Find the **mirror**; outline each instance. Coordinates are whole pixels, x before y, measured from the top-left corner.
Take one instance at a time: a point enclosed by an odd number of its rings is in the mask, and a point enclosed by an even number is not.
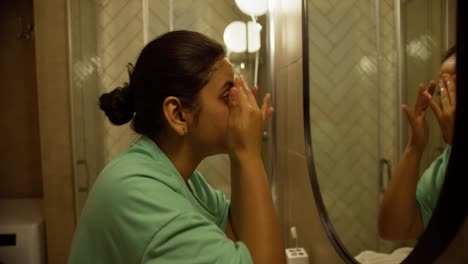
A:
[[[419,83],[438,79],[441,59],[446,50],[454,44],[455,1],[441,0],[377,1],[363,1],[353,0],[339,1],[305,0],[306,12],[304,33],[306,37],[304,44],[305,72],[304,89],[305,123],[308,158],[314,194],[327,234],[340,255],[350,262],[355,262],[354,257],[366,251],[390,253],[398,249],[414,247],[415,241],[393,242],[380,239],[378,231],[378,214],[381,200],[408,139],[408,123],[401,108],[402,104],[414,105]],[[446,147],[443,140],[438,123],[430,112],[427,117],[430,131],[430,137],[420,164],[422,173]]]
[[[189,1],[183,0],[106,1],[86,1],[70,0],[71,62],[71,89],[73,109],[75,166],[75,176],[77,184],[76,194],[78,217],[93,183],[105,164],[135,141],[138,137],[128,125],[118,127],[112,126],[99,109],[97,103],[100,94],[107,92],[128,81],[126,63],[134,63],[144,45],[159,35],[174,30],[189,30],[201,32],[225,45],[236,72],[244,75],[250,85],[257,85],[264,88],[260,90],[259,98],[263,98],[269,83],[266,44],[267,26],[266,1],[257,1],[251,11],[248,1],[218,0]],[[230,198],[230,179],[229,160],[226,155],[217,155],[205,159],[198,168],[213,187],[221,190]],[[224,42],[232,35],[226,28],[235,21],[241,25],[240,29],[244,42],[240,43],[242,49],[235,49],[239,43]],[[265,141],[264,159],[266,168],[270,168],[270,142]]]

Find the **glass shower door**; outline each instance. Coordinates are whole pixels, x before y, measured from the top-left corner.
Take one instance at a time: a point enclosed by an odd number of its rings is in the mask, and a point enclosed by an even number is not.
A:
[[[129,124],[122,126],[113,126],[99,109],[99,96],[103,93],[108,92],[128,81],[128,77],[126,65],[130,62],[134,63],[144,44],[143,27],[143,9],[141,1],[69,0],[70,33],[71,93],[72,102],[75,175],[75,185],[77,216],[78,217],[94,182],[105,164],[137,139],[139,137],[131,129]]]

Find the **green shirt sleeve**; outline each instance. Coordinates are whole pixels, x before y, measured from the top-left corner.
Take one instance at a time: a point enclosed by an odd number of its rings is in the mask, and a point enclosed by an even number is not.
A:
[[[416,200],[421,216],[423,220],[424,226],[426,228],[431,218],[433,211],[436,207],[439,195],[444,181],[446,169],[450,155],[450,148],[446,148],[442,154],[433,161],[429,168],[425,170],[423,174],[419,180],[417,185],[416,196]]]
[[[227,238],[222,230],[200,215],[195,213],[188,213],[182,212],[155,234],[145,250],[141,263],[148,264],[164,263],[169,264],[189,263],[194,264],[202,263],[237,264],[244,264],[253,263],[249,251],[243,242],[234,242]]]

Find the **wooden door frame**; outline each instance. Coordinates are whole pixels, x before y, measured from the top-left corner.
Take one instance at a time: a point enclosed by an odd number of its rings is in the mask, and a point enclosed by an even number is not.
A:
[[[34,0],[35,36],[36,40],[36,65],[37,77],[39,126],[41,150],[44,212],[46,227],[46,232],[48,263],[67,263],[69,252],[74,230],[76,226],[73,157],[72,118],[71,114],[69,81],[70,77],[69,71],[68,4],[68,0]]]

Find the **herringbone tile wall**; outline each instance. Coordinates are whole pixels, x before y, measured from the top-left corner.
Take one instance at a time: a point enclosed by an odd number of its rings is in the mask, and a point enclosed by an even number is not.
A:
[[[397,148],[396,118],[397,110],[396,57],[395,50],[393,0],[380,1],[379,15],[380,54],[378,50],[375,7],[375,1],[367,0],[317,0],[309,2],[309,29],[310,41],[309,45],[310,85],[311,103],[310,108],[314,157],[323,199],[332,223],[338,235],[351,254],[355,255],[364,250],[385,250],[378,248],[377,220],[378,204],[378,164],[380,155],[394,161]],[[378,65],[380,55],[380,70]]]
[[[87,191],[92,185],[105,164],[133,142],[138,137],[131,129],[129,125],[118,127],[112,125],[98,107],[98,97],[103,93],[108,92],[128,81],[126,64],[130,62],[134,63],[139,52],[143,45],[143,35],[142,6],[141,1],[119,0],[84,0],[70,2],[71,13],[72,81],[72,96],[74,112],[74,148],[75,155],[77,184],[80,189],[77,195],[78,212],[80,211],[87,197]]]
[[[171,16],[170,15],[171,10],[170,9],[170,0],[148,0],[148,24],[146,29],[148,32],[148,42],[162,34],[170,31]]]
[[[238,20],[245,21],[250,19],[240,11],[233,0],[173,0],[174,20],[173,24],[174,30],[183,29],[198,31],[213,38],[219,42],[224,44],[223,37],[223,32],[227,25],[232,22]]]
[[[142,1],[120,0],[100,0],[96,10],[98,15],[97,54],[101,59],[102,67],[99,73],[99,84],[98,86],[102,93],[110,91],[128,81],[128,76],[126,67],[127,63],[135,63],[137,57],[143,46],[143,32]],[[102,138],[104,142],[104,155],[106,161],[110,160],[136,140],[138,136],[131,130],[130,124],[118,127],[114,126],[106,119],[104,115],[100,115],[103,125]]]

